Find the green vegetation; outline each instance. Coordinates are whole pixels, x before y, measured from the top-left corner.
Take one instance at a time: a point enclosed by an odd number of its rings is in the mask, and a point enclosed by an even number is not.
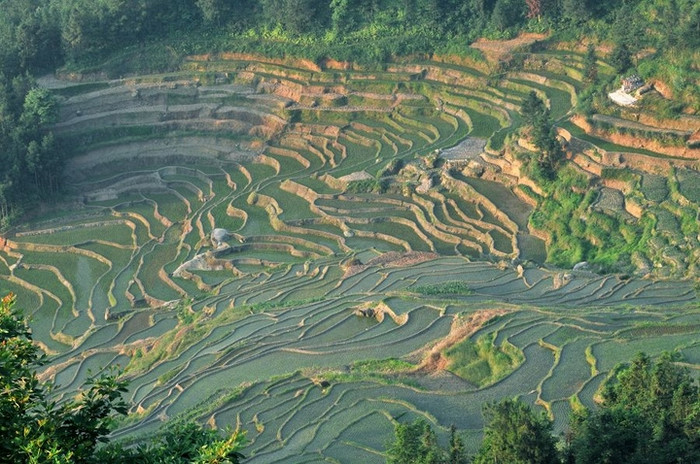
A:
[[[533,171],[532,176],[536,179],[545,179],[550,181],[554,179],[561,160],[564,154],[561,145],[557,139],[553,125],[550,110],[538,96],[535,91],[530,91],[523,103],[521,108],[521,112],[525,125],[525,129],[530,131],[532,140],[538,151],[536,162],[533,166]]]
[[[0,74],[0,120],[4,122],[0,127],[0,165],[4,167],[0,173],[0,230],[6,229],[13,219],[22,214],[24,205],[32,204],[39,200],[50,200],[58,191],[62,180],[60,175],[63,165],[63,149],[48,127],[57,120],[58,112],[56,99],[45,89],[37,87],[29,76],[18,76],[13,79],[6,80],[7,76]]]
[[[405,375],[415,370],[416,366],[408,362],[394,358],[379,360],[371,360],[357,361],[350,364],[347,372],[332,371],[323,371],[318,374],[319,377],[329,384],[368,381],[384,385],[400,385],[415,389],[423,389],[419,383],[412,377]]]
[[[699,396],[697,383],[686,369],[674,364],[672,355],[665,353],[655,363],[645,354],[639,354],[629,366],[620,367],[613,378],[606,383],[603,394],[604,400],[601,409],[592,412],[580,404],[573,416],[562,451],[557,450],[557,441],[552,432],[553,424],[544,414],[537,416],[527,404],[516,400],[507,399],[486,404],[482,409],[486,421],[483,441],[478,452],[471,461],[477,464],[500,462],[523,464],[539,464],[622,462],[666,463],[671,462],[696,462],[700,456],[700,447],[697,442]],[[418,420],[411,424],[398,424],[395,429],[395,440],[387,450],[389,463],[445,463],[466,462],[461,452],[448,455],[438,446],[435,432],[425,420]],[[463,449],[451,429],[450,450]]]
[[[462,281],[450,281],[446,282],[425,285],[411,286],[406,289],[410,292],[428,296],[447,295],[469,295],[473,293],[473,291],[468,285],[468,284]]]
[[[579,262],[586,261],[597,264],[604,270],[628,272],[630,263],[629,258],[634,252],[646,252],[645,239],[651,235],[653,228],[653,221],[647,216],[635,223],[621,220],[613,216],[595,210],[590,207],[597,199],[597,191],[588,189],[588,180],[572,168],[565,168],[560,171],[556,182],[546,185],[551,193],[538,202],[538,206],[530,218],[530,224],[537,229],[546,230],[551,234],[550,245],[547,250],[548,261],[563,267],[570,267]],[[604,174],[609,177],[628,179],[629,172],[608,169]]]
[[[363,374],[375,373],[388,374],[403,373],[415,368],[414,365],[405,361],[393,358],[388,359],[360,361],[356,362],[351,365],[351,372]]]
[[[486,420],[483,443],[473,461],[476,464],[488,464],[494,462],[505,462],[517,464],[554,464],[559,463],[556,447],[556,441],[551,434],[552,424],[545,416],[537,416],[528,405],[518,401],[506,399],[499,402],[485,405],[483,409],[483,413]]]
[[[29,448],[5,439],[17,463],[33,448],[64,463],[69,453],[85,454],[84,462],[220,462],[248,436],[246,455],[258,462],[463,462],[479,448],[483,427],[478,408],[488,403],[486,439],[477,459],[488,462],[552,462],[551,435],[571,437],[566,462],[600,462],[585,452],[587,437],[620,449],[603,431],[631,424],[624,437],[636,450],[616,460],[642,460],[651,443],[676,460],[695,459],[695,382],[674,368],[700,366],[700,345],[697,341],[700,184],[692,151],[698,108],[698,7],[688,0],[588,1],[491,0],[265,1],[181,0],[0,0],[0,289],[13,292],[31,317],[33,340],[50,356],[38,375],[43,393],[20,393],[2,408],[40,398],[25,424],[7,432],[32,441]],[[612,405],[622,410],[587,422],[617,364],[641,350],[679,352],[658,374],[637,375],[657,388],[667,376],[684,380],[667,415],[646,407]],[[86,434],[54,439],[55,434],[77,429],[59,411],[84,418],[92,399],[104,406],[92,419],[105,421],[112,445],[98,446]],[[624,77],[636,73],[655,86],[636,108],[617,107],[606,96]],[[125,419],[112,418],[109,393],[118,390],[132,407]],[[515,403],[496,401],[515,396],[546,409],[548,420]],[[568,272],[542,265],[545,260],[563,268],[588,260],[591,272]],[[104,400],[84,384],[90,378],[103,385]],[[386,451],[387,439],[395,428],[403,441]],[[89,433],[105,434],[99,423]]]
[[[595,412],[585,411],[575,416],[572,425],[572,440],[568,454],[575,456],[575,462],[584,464],[600,462],[605,459],[615,462],[646,462],[651,464],[673,462],[696,462],[700,457],[700,447],[697,441],[697,433],[699,425],[698,408],[700,404],[697,383],[687,369],[674,364],[674,357],[668,352],[655,361],[643,354],[637,355],[630,365],[622,368],[616,374],[615,379],[607,384],[602,395],[604,400],[601,409]]]
[[[244,434],[237,431],[228,433],[229,438],[221,438],[216,430],[206,430],[194,423],[174,425],[155,439],[136,448],[124,448],[117,443],[98,448],[99,443],[107,441],[106,435],[112,430],[116,414],[127,414],[127,405],[121,397],[126,392],[127,382],[118,379],[118,373],[112,372],[88,380],[75,399],[58,404],[48,397],[53,385],[40,382],[35,371],[43,361],[39,348],[33,345],[31,333],[15,304],[15,296],[9,293],[0,300],[0,368],[4,374],[0,378],[0,431],[4,438],[0,444],[0,462],[9,464],[19,462],[57,464],[124,463],[131,462],[233,464],[239,463],[243,456],[239,451],[243,444]]]
[[[387,450],[387,464],[466,464],[468,461],[462,440],[457,434],[454,427],[450,427],[449,449],[443,450],[438,443],[437,436],[429,423],[422,419],[416,419],[413,423],[407,424],[397,423],[395,427],[395,440]]]
[[[486,386],[499,381],[521,365],[524,360],[523,353],[516,347],[506,341],[500,346],[494,346],[495,333],[490,333],[473,341],[468,339],[461,342],[446,350],[444,354],[448,361],[447,367],[451,372],[480,387]]]

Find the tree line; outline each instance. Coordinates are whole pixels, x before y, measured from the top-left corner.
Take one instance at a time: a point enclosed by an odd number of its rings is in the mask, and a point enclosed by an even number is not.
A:
[[[424,419],[407,424],[397,424],[394,441],[387,450],[387,464],[543,464],[690,464],[700,462],[700,392],[697,382],[687,369],[677,364],[674,355],[665,352],[656,361],[641,352],[629,365],[619,366],[602,390],[600,407],[595,412],[581,407],[573,413],[567,430],[562,437],[555,437],[552,432],[552,423],[544,414],[538,415],[526,404],[517,400],[507,399],[485,405],[483,412],[486,423],[482,445],[471,461],[467,456],[462,441],[452,427],[447,450],[441,447],[431,426]]]
[[[49,128],[57,119],[58,110],[56,100],[48,90],[37,87],[32,78],[25,74],[16,76],[10,80],[0,74],[0,230],[8,226],[12,219],[22,213],[22,206],[41,200],[49,199],[59,191],[63,163],[64,151]]]
[[[254,38],[253,46],[263,47],[262,42],[297,42],[307,49],[323,52],[323,48],[312,47],[313,43],[325,44],[326,48],[345,55],[332,57],[338,59],[362,58],[362,51],[337,46],[362,40],[380,47],[384,53],[418,52],[430,53],[438,49],[462,45],[482,36],[508,38],[521,31],[558,31],[572,39],[581,34],[623,45],[633,53],[645,47],[695,49],[700,43],[700,6],[694,0],[611,0],[604,2],[591,0],[230,0],[0,0],[0,72],[6,76],[21,75],[23,70],[49,70],[65,62],[93,63],[126,46],[157,40],[182,40],[178,44],[191,53],[196,48],[233,47]]]

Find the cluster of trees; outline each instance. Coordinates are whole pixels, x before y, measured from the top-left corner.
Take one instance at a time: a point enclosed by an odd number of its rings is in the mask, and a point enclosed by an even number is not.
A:
[[[418,419],[414,422],[407,424],[397,424],[395,428],[395,440],[387,450],[387,464],[468,464],[468,459],[463,441],[458,435],[454,426],[450,428],[449,448],[445,451],[438,443],[437,436],[429,423],[422,419]]]
[[[38,381],[36,370],[44,360],[37,346],[32,343],[31,334],[18,309],[14,306],[15,298],[10,294],[0,299],[0,438],[0,464],[28,463],[33,464],[177,464],[193,463],[204,464],[238,464],[242,458],[240,451],[243,445],[244,435],[235,431],[222,438],[217,431],[205,429],[195,423],[182,423],[173,425],[151,440],[128,448],[115,444],[99,447],[115,424],[115,415],[127,413],[128,405],[120,398],[127,386],[114,371],[91,379],[75,398],[58,403],[51,399],[51,385]]]
[[[573,414],[569,429],[561,443],[552,433],[552,423],[546,416],[535,414],[527,404],[509,399],[484,406],[486,425],[482,446],[470,462],[477,464],[507,463],[512,464],[610,464],[617,463],[662,464],[687,464],[700,462],[700,389],[687,369],[677,365],[673,356],[667,353],[655,361],[644,354],[639,354],[630,365],[619,368],[602,393],[603,402],[597,411],[582,410]],[[400,424],[396,426],[395,440],[387,452],[389,464],[435,464],[467,462],[461,442],[452,429],[449,452],[441,449],[429,424],[422,420],[408,425]]]
[[[0,74],[0,167],[0,230],[9,225],[11,219],[21,212],[20,205],[40,199],[49,198],[58,191],[63,167],[63,151],[48,127],[57,120],[57,106],[55,98],[46,90],[38,87],[27,75],[14,76],[10,81]]]
[[[544,180],[551,180],[555,178],[557,168],[564,154],[560,143],[557,137],[549,109],[545,104],[543,100],[538,97],[535,91],[530,91],[523,103],[521,107],[521,113],[525,124],[525,128],[530,131],[530,137],[538,151],[538,155],[534,167],[533,178]]]
[[[602,39],[613,40],[620,48],[620,54],[633,53],[643,47],[683,48],[692,49],[700,44],[700,6],[692,0],[612,0],[604,2],[591,0],[308,0],[0,0],[0,42],[7,46],[0,49],[0,62],[4,68],[14,67],[50,69],[65,60],[83,62],[99,59],[127,45],[152,40],[184,38],[180,44],[188,49],[188,41],[211,49],[219,45],[231,47],[245,38],[267,39],[315,38],[335,51],[348,55],[333,58],[353,59],[353,53],[359,57],[363,51],[332,47],[365,39],[369,45],[379,44],[386,52],[419,51],[427,53],[441,47],[467,42],[481,36],[508,37],[522,30],[557,30],[598,35]],[[309,49],[310,42],[305,39],[303,46]]]

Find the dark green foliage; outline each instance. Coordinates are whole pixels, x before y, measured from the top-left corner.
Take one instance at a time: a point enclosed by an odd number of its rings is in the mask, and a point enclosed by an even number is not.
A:
[[[111,370],[102,376],[89,379],[76,397],[58,404],[50,398],[51,385],[38,381],[35,369],[44,361],[38,347],[32,343],[31,334],[18,309],[14,307],[14,295],[6,295],[0,302],[0,438],[0,464],[32,463],[41,464],[125,464],[133,463],[166,464],[190,463],[211,464],[238,464],[242,456],[239,451],[243,444],[244,434],[229,431],[228,438],[222,439],[216,431],[204,429],[198,425],[190,423],[173,425],[151,442],[127,449],[117,444],[98,449],[98,444],[107,441],[106,437],[113,427],[115,414],[127,414],[127,404],[120,398],[126,390],[126,382],[118,378],[118,372]]]
[[[516,400],[507,399],[486,405],[483,412],[486,422],[483,443],[471,462],[475,464],[507,463],[512,464],[558,464],[562,462],[573,464],[612,464],[621,463],[644,464],[700,463],[700,390],[695,379],[689,374],[688,369],[678,366],[673,355],[665,353],[655,363],[645,354],[639,354],[629,366],[618,368],[615,375],[606,383],[603,395],[604,400],[600,410],[593,412],[585,410],[574,414],[561,457],[556,447],[556,440],[552,433],[552,423],[543,415],[537,416],[529,406]],[[396,425],[396,440],[387,451],[388,463],[466,463],[461,440],[451,427],[449,450],[445,453],[436,445],[435,435],[426,421],[418,420],[412,424]]]
[[[480,449],[472,462],[478,464],[506,463],[513,464],[552,464],[559,463],[555,442],[551,434],[552,425],[550,421],[544,417],[535,415],[528,405],[514,400],[506,399],[500,402],[486,405],[483,412],[486,420],[486,425],[484,439]]]
[[[225,13],[226,3],[221,0],[196,0],[197,7],[201,10],[202,16],[206,23],[211,23],[219,25],[221,22]]]
[[[153,438],[150,443],[130,448],[125,448],[119,444],[107,446],[98,450],[93,461],[100,464],[127,464],[131,463],[156,464],[184,464],[191,463],[214,464],[239,464],[244,457],[239,451],[244,442],[244,434],[234,431],[227,431],[228,439],[223,440],[215,430],[205,429],[193,423],[175,423]]]
[[[329,12],[327,5],[319,6],[317,0],[264,0],[261,2],[264,19],[272,26],[280,25],[284,30],[294,35],[298,35],[316,31],[323,27],[329,18]]]
[[[47,90],[36,87],[28,77],[16,77],[10,81],[3,81],[0,75],[0,148],[0,164],[3,168],[0,172],[0,228],[7,227],[11,218],[21,213],[21,206],[40,199],[49,199],[58,192],[63,164],[63,150],[52,134],[47,128],[57,120],[57,104],[55,99]]]
[[[366,179],[354,181],[349,182],[346,189],[346,192],[351,193],[385,193],[389,185],[389,180],[385,178],[380,179]]]
[[[397,175],[402,168],[403,168],[405,164],[403,160],[399,158],[393,158],[386,166],[382,171],[380,177],[384,177]]]
[[[14,297],[8,294],[0,303],[0,392],[0,437],[0,463],[36,462],[41,463],[89,463],[97,444],[111,429],[113,413],[126,413],[126,405],[121,399],[121,395],[126,389],[126,384],[113,373],[89,380],[86,387],[76,398],[60,404],[51,401],[49,394],[50,387],[38,381],[35,370],[42,360],[38,347],[32,344],[31,334],[14,305]]]
[[[599,412],[581,414],[575,417],[572,426],[572,440],[569,452],[576,464],[625,462],[634,463],[692,463],[700,461],[700,396],[697,384],[686,369],[675,365],[673,356],[667,353],[654,362],[647,355],[639,354],[630,365],[619,370],[615,380],[607,385],[603,394],[604,402]]]
[[[597,58],[595,50],[595,46],[593,44],[589,44],[587,48],[586,54],[584,58],[584,68],[583,72],[585,81],[589,84],[595,84],[598,78],[598,73]]]
[[[547,109],[542,99],[540,99],[535,91],[530,91],[521,106],[521,114],[526,125],[533,126],[542,115],[546,113]]]
[[[618,73],[623,73],[628,70],[633,66],[632,60],[631,53],[628,47],[625,43],[619,42],[621,43],[616,43],[610,56],[610,62]]]
[[[562,6],[562,18],[566,21],[573,25],[578,25],[584,22],[590,18],[591,12],[587,4],[589,2],[582,0],[562,0],[561,4]]]
[[[531,90],[521,106],[521,113],[526,126],[530,129],[532,140],[539,153],[536,161],[537,167],[536,179],[540,177],[547,180],[553,180],[560,161],[564,154],[561,145],[558,141],[549,110],[535,92]]]
[[[523,1],[519,0],[496,0],[491,17],[492,26],[497,30],[502,31],[522,23],[525,15],[525,5]]]
[[[457,435],[456,428],[453,424],[450,428],[450,433],[449,444],[448,457],[446,463],[449,464],[467,464],[468,462],[462,439]]]
[[[425,295],[469,295],[473,293],[473,291],[465,282],[459,281],[452,281],[435,284],[432,284],[408,287],[407,290],[411,292],[418,293]]]
[[[410,424],[397,424],[395,428],[395,440],[387,450],[387,464],[466,464],[467,460],[462,439],[457,435],[455,427],[450,428],[450,437],[449,450],[445,451],[439,446],[436,435],[429,423],[422,419],[418,419]]]

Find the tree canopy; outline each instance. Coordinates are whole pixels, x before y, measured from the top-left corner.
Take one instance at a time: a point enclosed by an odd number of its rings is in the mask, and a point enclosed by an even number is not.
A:
[[[485,421],[484,437],[480,449],[470,462],[474,464],[615,464],[620,463],[643,464],[687,464],[700,462],[700,389],[687,369],[678,365],[673,355],[665,353],[655,361],[645,354],[638,354],[629,365],[619,366],[605,385],[602,394],[603,402],[595,411],[583,410],[574,414],[560,450],[558,446],[559,437],[553,435],[551,422],[543,413],[538,415],[525,403],[512,399],[486,404],[483,409]],[[435,432],[426,421],[418,420],[409,424],[396,424],[395,441],[387,448],[387,464],[407,464],[444,463],[459,464],[467,462],[462,443],[454,428],[451,429],[449,451],[440,448]]]
[[[397,423],[395,427],[395,440],[387,450],[387,464],[467,464],[467,458],[462,439],[458,435],[454,426],[450,428],[449,448],[444,450],[439,444],[436,433],[428,422],[419,418],[412,423],[406,424]]]
[[[647,355],[639,354],[630,364],[619,371],[614,380],[607,385],[603,393],[604,400],[599,411],[582,413],[576,416],[572,423],[573,437],[571,452],[577,464],[625,462],[634,463],[687,463],[700,462],[700,394],[697,384],[690,375],[688,370],[675,364],[673,356],[667,353],[654,362]]]
[[[120,379],[117,371],[112,370],[101,376],[91,378],[74,398],[58,403],[51,398],[51,384],[40,382],[35,371],[45,359],[37,346],[33,344],[30,330],[22,318],[20,310],[15,307],[15,297],[10,294],[0,299],[0,437],[0,464],[124,464],[131,463],[168,464],[192,463],[207,464],[236,464],[240,462],[244,435],[236,431],[230,432],[223,439],[216,430],[207,430],[194,423],[175,423],[153,439],[129,448],[116,444],[100,447],[115,424],[115,416],[127,412],[128,406],[120,396],[126,391],[127,383]]]
[[[507,463],[512,464],[555,464],[559,462],[555,445],[556,441],[551,433],[552,427],[551,421],[544,417],[534,414],[528,405],[508,398],[499,402],[486,405],[483,412],[486,420],[483,443],[472,463],[477,464]]]

